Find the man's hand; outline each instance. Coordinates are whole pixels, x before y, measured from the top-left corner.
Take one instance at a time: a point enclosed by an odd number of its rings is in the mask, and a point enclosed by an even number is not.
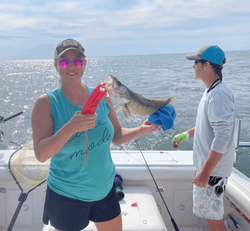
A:
[[[182,143],[182,139],[180,136],[177,140],[177,142],[174,140],[172,140],[172,145],[174,149],[175,147],[175,149],[179,148],[179,145],[181,141]]]
[[[208,184],[210,175],[206,173],[201,170],[201,171],[198,172],[195,176],[192,182],[194,184],[199,187],[204,187],[204,189],[207,185]]]
[[[207,183],[208,185],[210,175],[211,175],[213,170],[218,163],[221,158],[223,155],[223,154],[216,152],[211,149],[209,155],[202,168],[195,176],[192,182],[194,184],[198,186],[199,187],[206,187]]]
[[[178,149],[176,148],[180,148],[179,147],[180,142],[182,142],[186,141],[189,137],[193,137],[194,135],[195,127],[191,129],[188,129],[190,130],[184,132],[180,134],[175,135],[173,139],[172,144],[173,148]]]

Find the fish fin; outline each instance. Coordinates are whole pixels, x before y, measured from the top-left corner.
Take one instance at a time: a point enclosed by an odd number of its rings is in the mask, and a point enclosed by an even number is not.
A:
[[[170,104],[175,100],[177,96],[175,96],[168,99],[169,100],[168,104]]]
[[[164,101],[164,99],[162,98],[157,98],[152,101]]]
[[[131,116],[131,113],[129,109],[125,103],[125,106],[124,107],[128,115]]]
[[[153,100],[150,100],[144,97],[138,93],[135,93],[136,95],[145,100],[150,101],[164,101],[164,99],[162,98],[157,98]]]
[[[126,106],[128,105],[124,105],[122,109],[123,109],[124,114],[127,120],[128,120],[128,117],[131,116],[131,113],[128,107]]]
[[[128,98],[122,97],[121,96],[120,100],[122,103],[123,104],[129,103],[131,101],[127,99]]]
[[[128,120],[128,116],[125,110],[123,111],[126,119]]]
[[[133,92],[136,94],[136,95],[143,99],[147,100],[149,99],[147,99],[138,93]]]
[[[122,110],[122,107],[120,106],[118,106],[117,110],[116,108],[116,113],[117,113]]]

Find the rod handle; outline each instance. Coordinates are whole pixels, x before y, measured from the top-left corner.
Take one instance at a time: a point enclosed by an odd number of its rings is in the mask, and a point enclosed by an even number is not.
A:
[[[175,231],[179,231],[179,229],[174,219],[172,218],[171,217],[171,221],[175,229]]]

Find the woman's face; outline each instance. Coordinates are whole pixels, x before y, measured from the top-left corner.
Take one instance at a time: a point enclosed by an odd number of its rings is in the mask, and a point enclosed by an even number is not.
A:
[[[67,51],[58,59],[58,60],[55,65],[56,69],[59,73],[62,79],[62,82],[69,83],[77,82],[81,82],[81,77],[83,76],[86,65],[86,60],[85,60],[80,52],[76,50],[72,49]],[[64,58],[69,60],[70,62],[68,66],[64,68],[59,65],[59,60],[62,58]],[[78,59],[76,58],[81,58],[85,61],[83,61],[83,66],[81,67],[77,67],[73,62],[74,59]]]

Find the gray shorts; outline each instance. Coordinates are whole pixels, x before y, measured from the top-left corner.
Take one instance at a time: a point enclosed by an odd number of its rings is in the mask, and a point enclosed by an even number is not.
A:
[[[224,198],[225,189],[227,181],[227,177],[222,177],[210,176],[209,182],[206,187],[206,188],[199,187],[195,185],[193,185],[193,212],[196,216],[207,219],[216,220],[221,220],[223,219],[224,211],[223,196]]]

